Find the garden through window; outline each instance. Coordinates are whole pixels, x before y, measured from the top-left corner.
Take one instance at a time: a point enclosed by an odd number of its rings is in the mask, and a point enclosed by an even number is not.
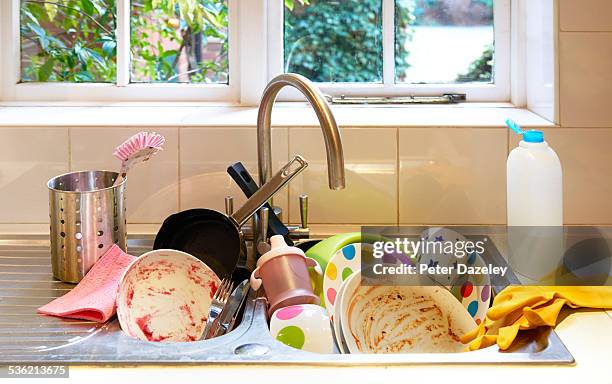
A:
[[[228,48],[228,9],[226,0],[131,0],[129,19],[131,33],[129,66],[130,82],[206,83],[227,84],[229,75]],[[20,18],[21,50],[21,82],[57,82],[114,83],[117,78],[117,2],[126,0],[21,0]]]
[[[343,1],[309,0],[285,0],[284,19],[284,72],[297,72],[315,81],[331,83],[382,83],[384,63],[388,58],[383,56],[383,38],[386,28],[393,28],[394,52],[392,81],[398,83],[421,84],[490,83],[494,81],[493,61],[494,55],[494,0],[394,0],[394,23],[383,23],[383,0]]]
[[[115,82],[116,76],[116,13],[113,1],[81,0],[66,1],[58,0],[21,0],[20,24],[21,42],[21,80],[25,82],[33,81],[44,82],[50,81],[59,82]]]

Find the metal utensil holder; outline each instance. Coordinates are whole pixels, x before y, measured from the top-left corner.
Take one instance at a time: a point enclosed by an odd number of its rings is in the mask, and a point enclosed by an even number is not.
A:
[[[83,171],[64,174],[53,178],[48,182],[49,194],[51,254],[53,276],[61,281],[78,283],[103,254],[115,243],[125,251],[127,247],[125,190],[126,179],[113,188],[113,183],[119,173],[108,171]]]

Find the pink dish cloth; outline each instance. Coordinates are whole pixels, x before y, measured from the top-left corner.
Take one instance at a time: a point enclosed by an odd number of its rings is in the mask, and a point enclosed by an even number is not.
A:
[[[66,294],[39,308],[38,312],[46,315],[89,320],[97,322],[105,322],[116,313],[116,298],[119,282],[124,272],[136,257],[127,254],[114,243],[111,248],[98,260],[76,287]]]

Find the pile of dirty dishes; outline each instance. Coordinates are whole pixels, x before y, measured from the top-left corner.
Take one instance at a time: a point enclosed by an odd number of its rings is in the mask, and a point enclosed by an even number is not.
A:
[[[315,305],[290,307],[278,311],[271,316],[270,330],[273,337],[292,347],[313,352],[328,353],[333,350],[343,353],[449,353],[466,351],[465,345],[460,342],[460,337],[477,326],[484,317],[490,301],[490,283],[486,276],[455,275],[448,278],[444,285],[426,276],[419,276],[419,284],[407,284],[405,280],[401,285],[390,282],[372,281],[360,275],[362,256],[367,257],[372,253],[372,244],[362,243],[360,238],[353,236],[353,243],[346,244],[336,241],[340,248],[329,257],[317,255],[316,259],[325,268],[321,293],[326,310],[317,309]],[[392,264],[443,262],[445,255],[432,253],[417,255],[413,258],[405,255],[394,255],[383,262]],[[461,241],[465,239],[461,234],[445,228],[433,228],[424,232],[421,237],[447,238],[453,241]],[[478,255],[470,255],[465,262],[477,265],[484,264]],[[326,325],[325,321],[331,321],[332,333]]]

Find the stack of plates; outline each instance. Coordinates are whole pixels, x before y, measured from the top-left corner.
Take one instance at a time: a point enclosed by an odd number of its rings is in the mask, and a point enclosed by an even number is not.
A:
[[[357,243],[344,246],[328,261],[323,280],[323,293],[326,307],[331,318],[338,348],[343,353],[408,353],[461,352],[467,348],[459,341],[460,336],[476,327],[484,318],[491,299],[490,283],[487,276],[453,276],[444,284],[422,276],[428,280],[428,284],[412,285],[382,285],[378,282],[363,281],[360,271],[362,250],[372,245]],[[469,265],[485,265],[479,255],[473,253],[464,262]],[[460,234],[446,229],[442,235],[459,239]],[[436,255],[417,255],[417,260],[422,261],[426,257],[435,259]]]

